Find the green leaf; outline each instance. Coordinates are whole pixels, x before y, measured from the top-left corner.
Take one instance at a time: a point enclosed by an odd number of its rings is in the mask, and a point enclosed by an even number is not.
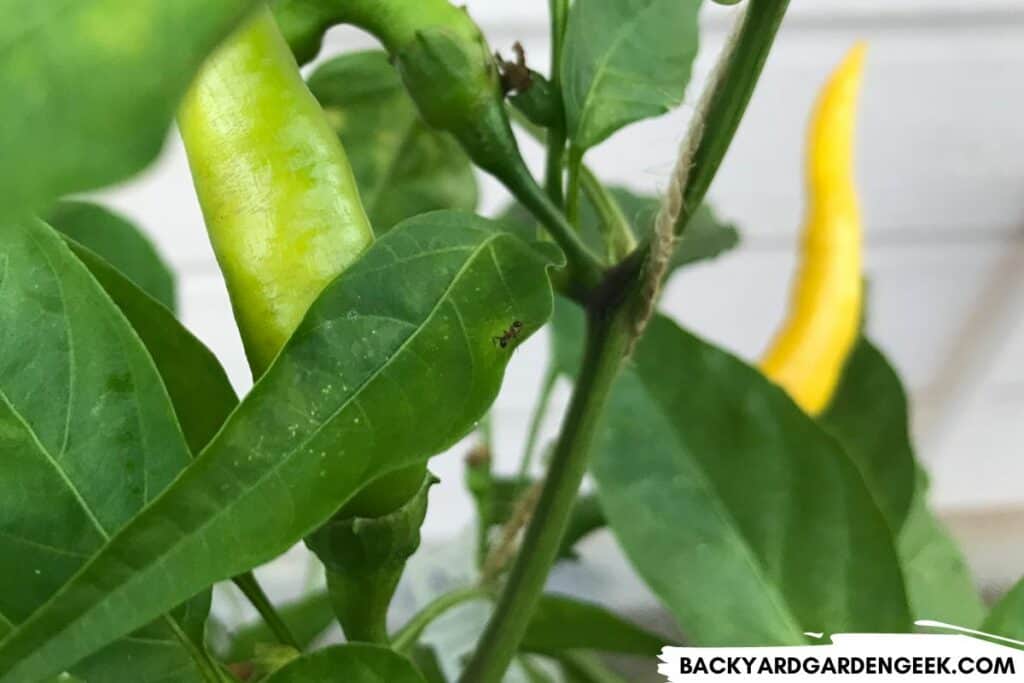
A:
[[[586,324],[584,312],[574,303],[562,297],[556,297],[550,327],[552,354],[550,363],[555,372],[574,380],[581,365]]]
[[[418,644],[413,650],[410,657],[415,666],[427,683],[448,683],[439,660],[435,649],[429,645]]]
[[[867,338],[861,338],[848,359],[835,394],[820,422],[842,445],[859,469],[893,531],[897,533],[902,528],[914,497],[916,464],[910,440],[906,397],[900,379],[877,348]]]
[[[121,527],[164,489],[191,458],[157,369],[127,321],[53,229],[36,219],[0,224],[0,421],[0,452],[4,452],[6,477],[0,478],[0,552],[0,613],[8,624],[22,624]],[[147,681],[176,670],[176,680],[195,680],[197,675],[188,640],[200,638],[209,602],[208,593],[182,609],[177,622],[169,618],[159,620],[95,655],[72,672],[93,681],[120,680],[131,661],[132,680]],[[190,593],[160,611],[168,611],[189,597]],[[75,664],[70,660],[51,674]]]
[[[442,209],[475,210],[478,199],[477,186],[471,163],[453,136],[428,127],[421,119],[417,109],[385,52],[368,51],[342,55],[321,65],[309,79],[309,87],[320,102],[344,145],[360,188],[364,206],[377,234],[382,234],[404,219],[430,211]]]
[[[99,255],[142,290],[172,311],[175,311],[175,284],[174,277],[169,267],[146,236],[135,226],[123,217],[99,205],[87,202],[66,200],[58,203],[49,213],[47,222],[65,235]]]
[[[906,632],[911,622],[892,534],[856,467],[836,442],[756,369],[689,334],[664,317],[656,317],[636,352],[633,366],[623,373],[613,392],[596,448],[593,470],[610,525],[635,568],[676,617],[692,643],[708,646],[800,644],[805,631],[838,632]]]
[[[445,449],[470,430],[494,399],[513,348],[499,349],[491,340],[517,319],[524,324],[516,345],[530,336],[551,315],[552,295],[547,272],[553,258],[477,216],[442,211],[409,220],[378,241],[352,267],[325,289],[281,354],[197,460],[162,495],[138,515],[52,600],[0,644],[0,681],[30,680],[51,674],[163,612],[202,588],[272,559],[323,523],[357,491],[386,473],[417,463]]]
[[[861,338],[848,360],[835,396],[819,421],[841,444],[857,465],[891,528],[897,532],[897,548],[903,569],[905,584],[913,618],[939,620],[967,627],[976,627],[984,616],[984,608],[960,549],[927,507],[927,480],[916,462],[909,434],[909,421],[906,395],[899,378],[878,349],[867,338]]]
[[[932,514],[927,505],[927,482],[921,472],[911,507],[898,539],[898,548],[903,566],[905,582],[914,620],[927,619],[940,621],[968,628],[976,628],[984,620],[985,608],[962,552],[939,520]]]
[[[1017,640],[1024,640],[1024,580],[1021,580],[993,606],[990,612],[979,629],[987,633]],[[961,625],[953,621],[954,625]]]
[[[72,249],[129,321],[150,354],[169,394],[191,452],[198,454],[218,430],[239,402],[223,368],[212,353],[182,325],[168,309],[140,289],[106,261],[82,245],[71,242]]]
[[[300,646],[304,649],[308,647],[332,625],[335,619],[329,595],[324,591],[315,591],[297,601],[279,606],[277,611]],[[261,618],[251,623],[244,625],[232,634],[229,648],[222,657],[228,662],[237,662],[250,660],[255,655],[255,645],[260,644],[277,642],[277,638]]]
[[[623,127],[636,121],[665,113],[682,101],[698,46],[697,14],[700,4],[699,0],[576,0],[570,11],[561,68],[564,102],[569,135],[575,148],[586,150],[598,144]]]
[[[5,198],[0,212],[42,207],[56,197],[103,186],[127,177],[145,167],[159,153],[180,98],[203,59],[257,3],[253,0],[223,0],[214,4],[204,0],[75,0],[71,2],[40,2],[36,0],[8,0],[0,6],[0,92],[6,93],[0,114],[4,124],[0,129],[0,197]]]
[[[363,644],[348,644],[326,648],[295,660],[265,679],[265,683],[336,683],[340,681],[347,683],[424,683],[424,679],[407,659],[387,648]]]
[[[593,650],[643,656],[655,656],[667,642],[666,638],[649,632],[625,620],[602,606],[577,600],[566,596],[546,594],[541,599],[537,609],[531,619],[521,647],[525,651],[547,654],[553,654],[566,650]]]

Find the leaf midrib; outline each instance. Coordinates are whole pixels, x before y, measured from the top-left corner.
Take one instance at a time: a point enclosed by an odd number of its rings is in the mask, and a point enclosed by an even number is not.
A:
[[[579,120],[576,131],[577,135],[591,116],[589,111],[592,100],[605,78],[605,73],[612,58],[616,54],[620,44],[639,22],[658,0],[649,0],[646,6],[623,25],[623,29],[612,42],[603,59],[599,60],[594,70],[592,79],[581,107]]]

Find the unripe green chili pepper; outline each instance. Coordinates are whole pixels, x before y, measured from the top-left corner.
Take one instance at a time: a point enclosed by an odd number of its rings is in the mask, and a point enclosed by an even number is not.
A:
[[[522,158],[507,115],[498,66],[482,34],[465,10],[444,0],[275,0],[274,11],[284,34],[300,60],[312,58],[319,49],[323,33],[333,24],[344,23],[360,27],[377,37],[388,51],[424,120],[430,125],[453,134],[476,165],[496,177],[553,232],[586,287],[595,285],[600,278],[599,261],[587,249],[533,178]]]
[[[296,328],[315,298],[372,243],[374,236],[342,145],[303,80],[297,65],[270,12],[264,6],[207,61],[187,95],[179,114],[179,125],[211,242],[226,280],[237,322],[254,377],[261,376]],[[425,467],[417,466],[396,473],[361,491],[344,510],[367,518],[385,514],[405,503],[421,487]]]
[[[373,231],[364,212],[345,152],[314,97],[309,92],[271,14],[264,8],[208,61],[186,97],[179,116],[179,124],[213,247],[226,279],[236,317],[254,375],[261,375],[293,332],[317,295],[373,242]]]

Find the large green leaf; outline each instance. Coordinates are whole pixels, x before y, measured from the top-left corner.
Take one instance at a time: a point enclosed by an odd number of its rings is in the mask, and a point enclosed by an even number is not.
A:
[[[64,200],[58,203],[50,212],[47,218],[48,223],[78,243],[93,251],[149,295],[171,310],[175,311],[175,280],[170,268],[162,258],[148,238],[134,225],[123,217],[99,205],[89,202]]]
[[[862,338],[848,360],[835,396],[819,421],[840,443],[857,465],[878,504],[898,538],[897,546],[913,618],[946,621],[967,627],[978,626],[985,611],[960,550],[927,506],[927,480],[916,461],[910,440],[907,401],[900,379],[881,353],[868,339]]]
[[[565,110],[569,134],[574,146],[581,150],[589,149],[630,123],[665,113],[682,101],[698,46],[697,14],[700,0],[575,0],[570,12],[561,69]]]
[[[364,205],[376,232],[384,233],[404,219],[433,210],[446,209],[474,210],[477,203],[477,187],[471,162],[452,135],[431,129],[422,121],[414,103],[407,93],[396,70],[383,51],[368,51],[343,55],[321,65],[309,79],[309,87],[320,102],[343,143],[359,185]]]
[[[0,450],[5,456],[5,476],[0,479],[0,612],[8,624],[20,624],[52,596],[73,573],[145,504],[157,496],[191,459],[158,371],[127,321],[52,228],[35,219],[0,224]],[[190,655],[191,641],[201,641],[209,594],[185,607],[179,622],[164,618],[111,645],[74,670],[91,681],[120,680],[130,669],[133,680],[195,680],[198,675]]]
[[[923,474],[919,474],[917,488],[908,515],[898,538],[898,548],[903,566],[905,582],[914,620],[925,619],[941,621],[968,628],[976,628],[985,616],[985,607],[961,550],[940,521],[934,515],[927,506],[927,483]]]
[[[551,654],[566,650],[593,650],[654,657],[667,642],[666,638],[651,633],[625,620],[602,606],[577,600],[566,596],[548,594],[543,596],[532,618],[520,648],[526,651]]]
[[[821,423],[843,446],[847,453],[855,462],[894,532],[901,530],[914,496],[916,466],[910,439],[906,397],[900,379],[877,348],[867,338],[861,338],[848,359],[835,394],[826,411],[820,418]]]
[[[657,317],[638,347],[632,367],[625,371],[614,389],[596,449],[593,471],[610,525],[635,568],[676,617],[693,643],[704,645],[778,645],[803,643],[803,632],[883,632],[908,630],[910,617],[892,534],[853,462],[837,443],[756,369],[685,332],[665,318]]]
[[[145,345],[164,382],[191,451],[197,454],[207,444],[239,401],[223,368],[212,353],[181,324],[167,308],[144,292],[110,264],[89,249],[72,241],[71,248],[121,310]]]
[[[393,651],[383,647],[364,644],[348,644],[326,648],[295,660],[264,680],[268,683],[425,683],[411,662]]]
[[[522,322],[522,341],[543,324],[551,312],[552,296],[547,272],[553,258],[490,223],[467,213],[439,212],[408,221],[377,241],[358,262],[324,290],[281,354],[197,460],[162,495],[138,515],[49,602],[0,644],[0,681],[17,681],[50,675],[168,609],[202,588],[272,559],[327,520],[343,503],[370,481],[441,451],[470,430],[494,399],[513,348],[500,348],[491,341],[515,320]]]
[[[178,0],[169,3],[164,0],[6,0],[0,4],[0,92],[5,93],[0,108],[0,150],[0,181],[1,213],[28,206],[37,208],[56,197],[116,182],[145,167],[159,152],[180,98],[203,59],[257,3],[253,0]]]

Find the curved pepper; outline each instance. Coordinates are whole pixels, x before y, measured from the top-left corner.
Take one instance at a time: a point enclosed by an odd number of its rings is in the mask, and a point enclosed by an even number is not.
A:
[[[807,188],[809,200],[802,244],[802,261],[792,294],[790,313],[761,362],[761,369],[768,377],[783,387],[804,410],[813,415],[820,413],[827,405],[839,381],[844,364],[858,337],[862,312],[862,228],[857,194],[854,183],[853,146],[857,98],[863,69],[865,46],[858,43],[848,54],[821,91],[809,130],[807,158]]]
[[[254,377],[262,375],[322,290],[360,256],[375,239],[343,148],[322,110],[303,81],[297,65],[270,12],[264,7],[208,60],[192,86],[179,113],[179,125],[211,242],[226,280],[234,312]],[[425,466],[418,465],[388,476],[360,491],[342,512],[374,518],[394,510],[415,494],[423,480]]]
[[[315,98],[308,91],[295,62],[269,11],[264,8],[207,62],[186,97],[178,119],[197,192],[217,259],[224,274],[254,377],[262,374],[292,333],[317,295],[373,242],[373,232],[364,211],[345,152]]]
[[[423,119],[432,127],[451,133],[477,166],[495,177],[548,228],[557,223],[560,231],[572,232],[564,218],[532,176],[521,155],[509,121],[498,65],[481,31],[464,10],[444,0],[275,0],[273,7],[283,33],[300,60],[311,59],[319,50],[324,32],[334,24],[348,24],[367,30],[385,46]],[[587,287],[596,285],[601,276],[597,269],[598,260],[581,244],[570,244],[568,257]]]

